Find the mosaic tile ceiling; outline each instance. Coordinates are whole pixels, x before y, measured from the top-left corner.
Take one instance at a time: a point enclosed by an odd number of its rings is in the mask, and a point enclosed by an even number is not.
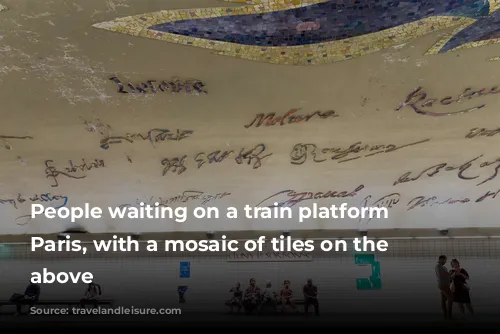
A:
[[[454,0],[433,1],[423,0],[401,1],[379,0],[257,0],[246,1],[249,5],[237,7],[167,10],[127,17],[94,25],[94,27],[127,34],[209,49],[217,54],[270,63],[300,65],[329,63],[359,57],[424,35],[438,30],[456,27],[455,31],[436,43],[426,54],[440,53],[500,42],[500,1]],[[240,3],[245,1],[230,1]]]

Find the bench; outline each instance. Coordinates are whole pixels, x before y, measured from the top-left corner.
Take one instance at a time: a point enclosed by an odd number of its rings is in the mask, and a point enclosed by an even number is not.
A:
[[[296,299],[295,301],[295,305],[299,306],[303,306],[305,304],[305,300],[303,299]],[[229,300],[225,300],[225,305],[230,306],[232,299],[227,299]],[[280,301],[276,303],[276,305],[280,305],[283,303]]]
[[[305,300],[303,299],[295,299],[294,301],[296,306],[301,306],[305,304]],[[276,304],[278,305],[282,305],[282,302],[280,301]]]

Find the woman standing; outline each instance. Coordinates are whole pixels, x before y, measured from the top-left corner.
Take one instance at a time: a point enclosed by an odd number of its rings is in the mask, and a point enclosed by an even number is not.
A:
[[[470,313],[474,314],[473,308],[471,302],[470,295],[469,291],[470,289],[467,283],[469,279],[469,275],[467,271],[460,267],[460,263],[457,259],[453,259],[451,262],[452,269],[450,270],[451,284],[451,289],[453,292],[454,298],[454,302],[459,304],[460,311],[463,316],[465,316],[465,305]]]

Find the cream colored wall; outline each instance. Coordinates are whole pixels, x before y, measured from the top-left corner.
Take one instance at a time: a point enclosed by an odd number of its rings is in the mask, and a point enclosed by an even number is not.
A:
[[[17,202],[18,193],[25,198],[47,193],[69,197],[67,206],[80,206],[86,203],[105,208],[157,197],[172,198],[188,190],[200,191],[207,195],[232,194],[207,203],[223,210],[229,206],[255,205],[270,196],[283,190],[302,192],[352,191],[362,184],[364,188],[353,198],[316,201],[322,205],[346,203],[359,207],[367,196],[372,196],[368,204],[388,194],[400,193],[399,201],[389,212],[389,220],[310,220],[300,224],[295,220],[252,220],[246,219],[190,220],[183,224],[153,220],[79,220],[91,232],[147,232],[168,231],[396,228],[493,227],[498,226],[497,201],[491,196],[478,204],[474,202],[489,191],[496,193],[500,188],[497,177],[477,187],[476,185],[493,175],[500,162],[480,168],[482,162],[493,162],[500,157],[497,149],[500,135],[465,139],[471,128],[500,128],[498,106],[500,95],[490,94],[446,106],[437,104],[425,110],[442,113],[455,112],[485,104],[482,109],[461,115],[439,117],[416,114],[411,107],[395,110],[416,87],[422,86],[430,97],[441,99],[448,96],[457,97],[467,88],[478,90],[499,85],[498,64],[487,60],[500,54],[500,46],[494,45],[463,52],[434,56],[422,56],[439,35],[428,36],[398,49],[389,49],[360,59],[323,66],[301,67],[271,65],[212,55],[208,51],[117,34],[92,28],[92,24],[118,17],[170,8],[186,8],[219,5],[217,1],[90,1],[70,3],[64,1],[42,2],[17,0],[3,2],[10,10],[0,13],[0,89],[1,112],[0,136],[32,136],[33,140],[7,139],[13,149],[0,150],[1,234],[47,233],[58,232],[69,226],[66,221],[37,218],[30,221],[15,218],[29,214],[29,201]],[[297,143],[315,144],[320,148],[346,148],[358,142],[368,145],[403,145],[426,139],[430,141],[412,147],[342,163],[330,160],[320,163],[308,161],[301,165],[291,165],[290,152]],[[203,80],[208,95],[174,95],[164,92],[144,96],[118,93],[117,85],[107,78],[115,74],[123,81],[169,80],[174,77]],[[181,141],[166,141],[153,145],[147,141],[116,144],[105,150],[100,148],[101,135],[87,130],[85,121],[95,124],[99,121],[112,127],[111,135],[122,136],[128,133],[146,133],[153,128],[192,130],[193,135]],[[236,163],[233,156],[220,163],[197,167],[194,158],[199,152],[250,149],[262,143],[271,156],[263,160],[261,168]],[[305,123],[244,128],[260,113],[282,115],[294,108],[302,108],[297,114],[335,110],[340,117],[324,119],[314,118]],[[52,160],[59,171],[67,167],[69,160],[80,165],[82,161],[104,160],[105,167],[73,174],[83,179],[72,179],[59,175],[57,188],[46,175],[45,160]],[[458,179],[456,171],[442,171],[432,177],[423,176],[416,181],[393,185],[406,171],[415,176],[431,166],[446,163],[457,167],[482,155],[463,175],[479,177],[472,180]],[[439,201],[469,199],[469,203],[408,209],[407,202],[418,196],[437,197]],[[185,156],[187,170],[179,176],[169,172],[163,177],[162,159]],[[191,209],[201,204],[199,199],[185,203]],[[61,200],[50,205],[62,205]]]

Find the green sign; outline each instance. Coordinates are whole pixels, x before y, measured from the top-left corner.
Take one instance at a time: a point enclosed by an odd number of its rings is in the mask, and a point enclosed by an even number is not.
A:
[[[0,258],[10,258],[11,254],[10,248],[9,245],[4,244],[0,244]]]
[[[380,262],[376,261],[375,254],[355,254],[354,259],[356,266],[371,266],[371,276],[368,278],[356,278],[356,285],[358,290],[379,290],[382,288],[381,273]]]

